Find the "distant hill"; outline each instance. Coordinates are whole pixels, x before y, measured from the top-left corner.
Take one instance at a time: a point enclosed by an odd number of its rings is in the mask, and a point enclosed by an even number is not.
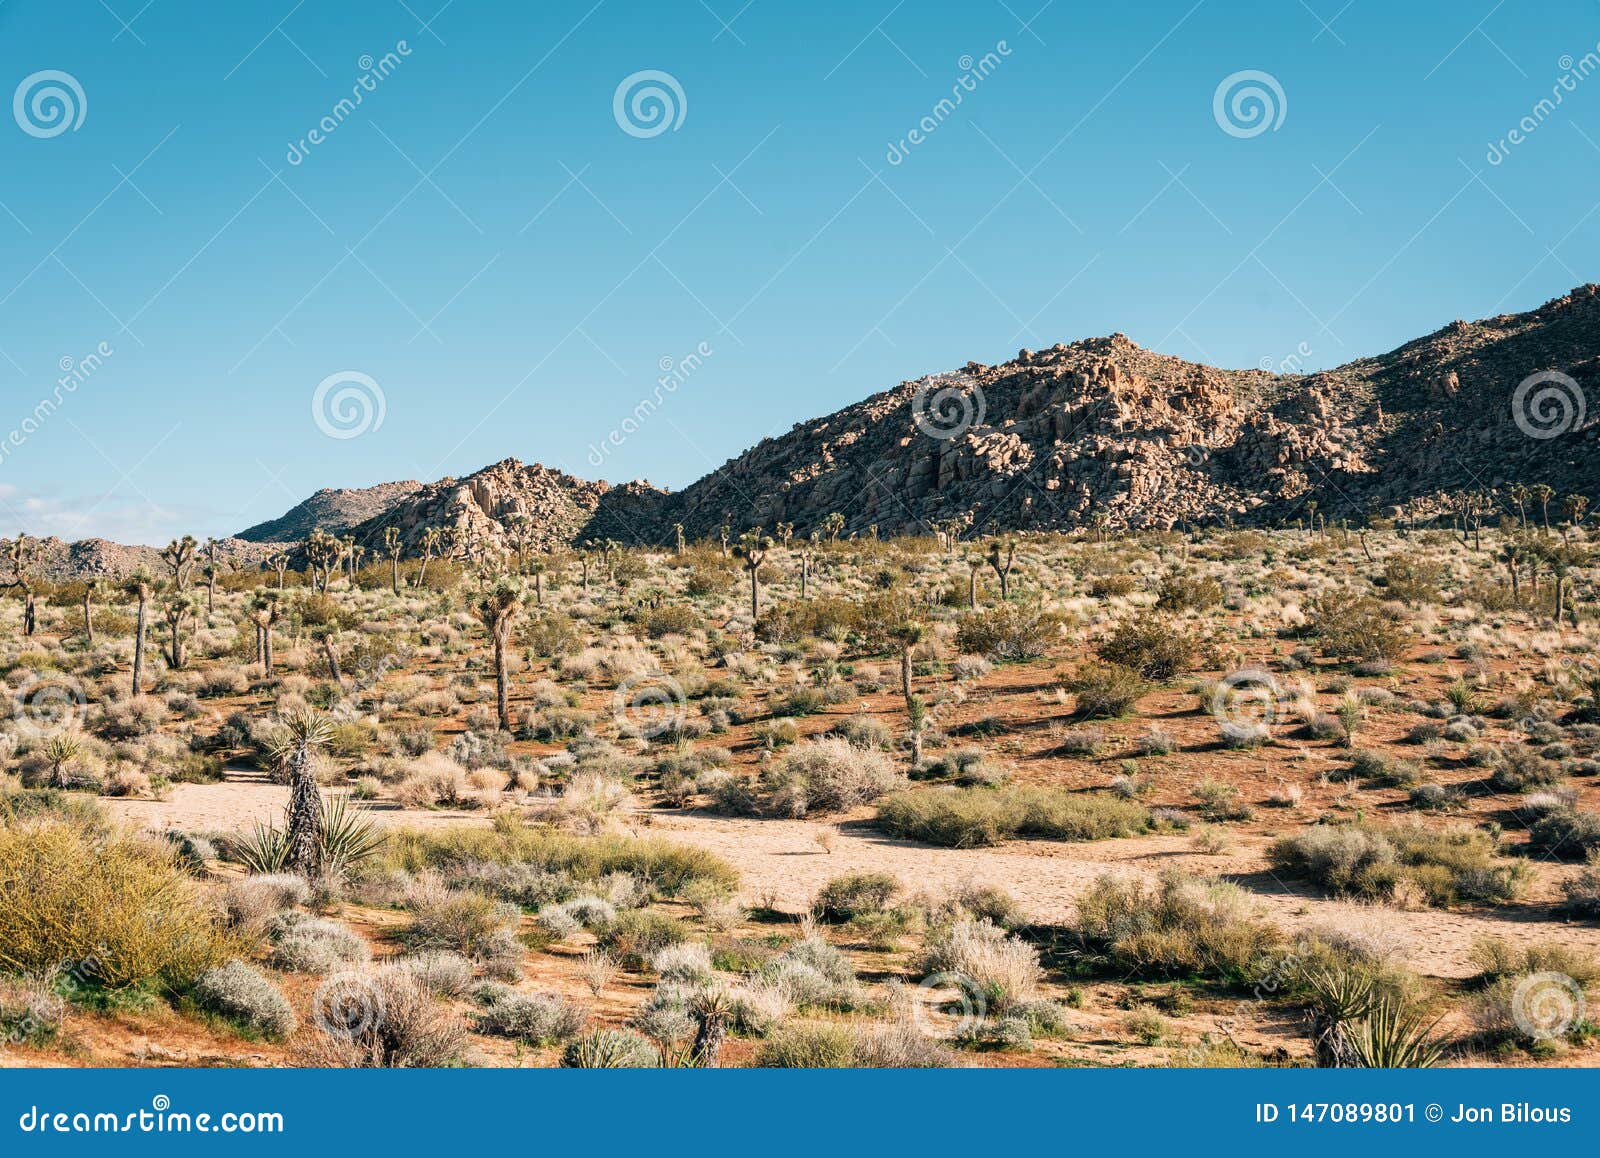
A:
[[[300,541],[318,525],[377,548],[390,525],[414,548],[427,527],[453,530],[457,543],[485,542],[506,550],[524,532],[533,552],[600,537],[638,545],[670,546],[679,522],[691,538],[787,522],[806,535],[837,511],[849,533],[926,531],[939,521],[956,520],[970,537],[1006,531],[1070,529],[1094,523],[1132,529],[1201,524],[1269,524],[1304,514],[1310,501],[1330,520],[1410,508],[1437,512],[1452,494],[1519,483],[1586,495],[1600,508],[1600,287],[1587,284],[1530,312],[1452,324],[1386,353],[1313,374],[1292,373],[1293,358],[1265,369],[1225,370],[1149,351],[1118,333],[907,382],[761,443],[675,495],[638,481],[615,487],[509,458],[463,478],[318,492],[283,516],[241,532],[231,550],[247,561],[253,544]],[[71,574],[113,569],[147,551],[91,541],[52,548],[54,566]]]

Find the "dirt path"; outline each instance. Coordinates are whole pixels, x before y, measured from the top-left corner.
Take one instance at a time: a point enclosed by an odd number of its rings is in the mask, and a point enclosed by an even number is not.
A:
[[[1578,870],[1570,866],[1537,865],[1533,886],[1521,903],[1496,909],[1408,911],[1328,900],[1277,879],[1267,868],[1265,838],[1242,836],[1228,853],[1207,856],[1193,851],[1185,835],[1163,835],[1077,844],[1027,840],[989,849],[949,850],[886,837],[866,824],[867,811],[836,823],[728,818],[700,812],[646,811],[628,814],[629,827],[717,853],[740,870],[743,901],[802,911],[827,879],[849,872],[874,871],[894,874],[912,891],[937,893],[965,883],[1002,887],[1037,921],[1060,922],[1071,917],[1075,896],[1108,870],[1153,877],[1168,867],[1235,880],[1257,896],[1271,919],[1287,930],[1324,926],[1359,930],[1391,946],[1418,971],[1440,977],[1471,976],[1470,948],[1476,938],[1496,934],[1514,942],[1555,941],[1600,955],[1600,926],[1560,921],[1551,910],[1561,882]],[[267,782],[230,780],[214,785],[176,785],[166,801],[117,799],[104,802],[113,814],[141,828],[230,831],[281,818],[288,789]],[[485,813],[405,810],[379,805],[372,813],[383,824],[425,828],[458,823],[487,823]],[[819,834],[831,835],[831,853],[818,842]]]

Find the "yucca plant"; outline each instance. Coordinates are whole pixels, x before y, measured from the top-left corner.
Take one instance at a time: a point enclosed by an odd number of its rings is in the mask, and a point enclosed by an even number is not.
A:
[[[350,807],[348,796],[340,795],[321,803],[318,845],[317,872],[323,876],[341,875],[376,853],[386,841],[386,835],[373,820]],[[293,871],[289,865],[290,840],[287,832],[274,825],[263,825],[258,822],[250,834],[236,838],[234,848],[236,856],[250,873],[265,874]]]
[[[1445,1042],[1431,1036],[1440,1019],[1426,1021],[1424,1015],[1396,997],[1384,997],[1377,1001],[1363,1020],[1344,1030],[1353,1065],[1366,1068],[1431,1068],[1437,1065],[1445,1052]]]
[[[285,717],[286,732],[283,740],[272,751],[273,758],[287,770],[291,788],[287,819],[286,851],[285,869],[310,878],[318,873],[320,858],[320,837],[323,826],[322,800],[314,777],[314,751],[333,739],[333,723],[325,716],[308,710]]]

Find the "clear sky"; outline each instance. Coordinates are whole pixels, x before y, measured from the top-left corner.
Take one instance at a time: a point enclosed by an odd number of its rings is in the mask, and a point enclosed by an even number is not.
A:
[[[509,455],[589,476],[681,487],[761,439],[912,377],[1116,330],[1153,349],[1227,366],[1326,366],[1385,350],[1453,320],[1532,308],[1600,270],[1600,75],[1600,5],[1588,0],[1523,5],[1484,0],[1071,3],[1066,0],[686,0],[670,4],[624,0],[0,0],[0,187],[0,515],[5,531],[156,542],[184,532],[221,536],[280,513],[318,487],[461,475]],[[663,371],[706,350],[637,430],[623,425]],[[618,85],[646,70],[674,109],[665,123]],[[1251,70],[1272,111],[1217,95],[1224,78]]]

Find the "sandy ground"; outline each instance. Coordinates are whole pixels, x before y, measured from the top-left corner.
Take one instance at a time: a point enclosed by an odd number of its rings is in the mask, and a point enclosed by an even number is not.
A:
[[[649,810],[627,814],[627,826],[717,853],[740,870],[742,900],[790,911],[804,910],[825,880],[848,872],[877,871],[895,874],[911,890],[938,893],[966,883],[995,886],[1009,892],[1036,921],[1055,923],[1071,917],[1074,896],[1108,870],[1153,877],[1168,867],[1235,880],[1257,896],[1270,918],[1288,930],[1322,926],[1361,930],[1394,947],[1416,970],[1437,977],[1460,978],[1475,973],[1469,954],[1474,939],[1493,934],[1515,942],[1554,941],[1600,954],[1600,926],[1560,921],[1550,912],[1561,882],[1576,868],[1537,864],[1535,882],[1521,903],[1494,909],[1400,911],[1394,908],[1330,901],[1277,879],[1267,868],[1264,838],[1240,837],[1228,852],[1209,856],[1193,851],[1186,835],[1164,835],[1077,844],[1046,841],[1021,841],[990,849],[954,850],[931,847],[884,836],[865,823],[870,811],[836,822],[736,819],[704,813]],[[113,814],[140,828],[227,832],[282,817],[288,789],[258,780],[231,780],[213,785],[177,784],[166,801],[121,799],[104,801]],[[379,804],[371,812],[383,824],[422,828],[461,823],[488,823],[486,813],[406,810]]]

